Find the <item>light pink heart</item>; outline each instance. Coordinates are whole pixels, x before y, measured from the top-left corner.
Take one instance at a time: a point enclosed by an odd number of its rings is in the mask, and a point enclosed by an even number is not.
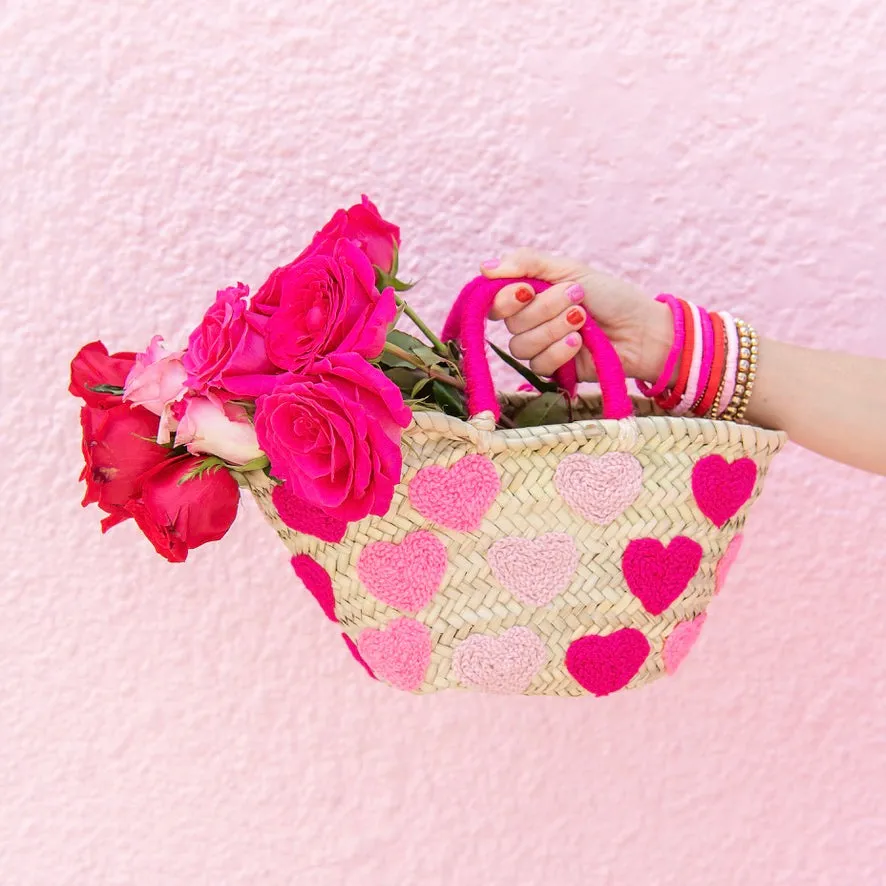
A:
[[[413,691],[422,685],[430,660],[431,650],[430,631],[426,626],[412,619],[403,617],[393,620],[382,630],[367,628],[360,633],[357,640],[358,651],[373,675],[404,691]]]
[[[446,548],[440,540],[428,531],[419,531],[407,535],[400,543],[376,542],[368,544],[360,554],[357,564],[358,576],[368,591],[381,601],[392,607],[406,612],[415,613],[422,609],[439,589],[447,567],[447,557]]]
[[[470,531],[478,528],[502,487],[494,463],[484,455],[475,454],[463,457],[450,468],[434,465],[420,469],[409,484],[408,494],[411,504],[423,516],[447,528],[463,531]]]
[[[542,640],[532,631],[525,627],[517,626],[509,629],[497,637],[474,634],[469,637],[454,650],[452,662],[453,671],[461,683],[487,692],[517,694],[525,692],[548,658],[548,651]]]
[[[722,590],[729,573],[741,550],[743,542],[743,534],[738,534],[732,540],[718,563],[716,570],[716,588],[715,593],[719,594]]]
[[[757,469],[756,464],[748,457],[729,463],[721,455],[711,455],[700,460],[695,464],[692,475],[692,488],[699,510],[720,528],[737,513],[750,498],[756,485]]]
[[[702,613],[690,621],[685,621],[678,624],[669,635],[664,647],[663,656],[666,671],[669,675],[675,673],[689,653],[696,642],[707,617],[706,613]]]
[[[703,552],[701,546],[693,540],[685,537],[674,538],[666,549],[659,540],[649,538],[632,540],[624,552],[622,565],[625,578],[631,592],[638,597],[646,610],[653,615],[660,615],[683,593],[700,566]]]
[[[576,452],[561,460],[556,470],[554,481],[558,492],[572,509],[589,521],[603,525],[610,523],[623,513],[639,497],[643,484],[643,467],[635,457],[627,453],[609,453],[602,456],[591,456]]]
[[[579,562],[579,553],[572,537],[564,533],[548,533],[534,540],[515,537],[506,537],[494,543],[487,552],[487,560],[497,580],[518,599],[529,605],[544,606],[570,585]]]
[[[648,656],[650,648],[648,640],[641,631],[631,628],[624,628],[607,635],[586,635],[572,642],[566,652],[565,663],[568,671],[581,686],[596,696],[605,696],[626,686],[637,673]]]

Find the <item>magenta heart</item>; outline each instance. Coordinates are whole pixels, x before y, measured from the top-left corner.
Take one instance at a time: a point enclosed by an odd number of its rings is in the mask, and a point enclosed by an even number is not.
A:
[[[596,696],[605,696],[626,686],[637,673],[649,654],[649,642],[643,633],[634,628],[625,628],[608,635],[586,635],[572,642],[567,650],[565,662],[568,671],[581,686]]]
[[[453,672],[461,683],[487,692],[517,694],[525,692],[538,672],[547,660],[548,652],[542,640],[528,628],[516,625],[497,637],[474,634],[470,636],[455,649],[452,659]]]
[[[350,637],[346,633],[342,633],[342,636],[349,651],[356,661],[364,668],[366,672],[372,679],[376,680],[378,679],[361,655],[356,645]]]
[[[559,493],[570,507],[587,520],[602,525],[610,523],[623,513],[639,497],[643,484],[643,467],[633,455],[619,452],[596,456],[577,453],[567,456],[561,460],[555,472],[554,483]]]
[[[700,460],[695,464],[692,475],[692,488],[699,510],[720,528],[736,514],[752,495],[757,480],[757,467],[751,458],[743,458],[731,463],[719,455],[711,455]]]
[[[335,601],[332,582],[326,570],[312,558],[307,555],[298,555],[291,559],[292,567],[298,577],[320,605],[327,617],[334,622],[338,622],[335,611]]]
[[[487,560],[497,580],[526,605],[544,606],[569,586],[579,562],[579,555],[572,537],[564,533],[548,533],[534,540],[515,537],[506,537],[494,543],[487,553]]]
[[[737,534],[732,540],[717,565],[716,572],[716,586],[715,593],[719,594],[722,590],[731,569],[740,552],[743,542],[743,535]]]
[[[277,485],[272,492],[272,501],[282,521],[289,527],[298,532],[312,535],[326,542],[337,543],[341,541],[347,529],[347,523],[326,513],[319,508],[289,491],[285,485]]]
[[[421,686],[430,662],[431,645],[429,628],[419,622],[408,618],[399,618],[392,621],[382,630],[367,628],[362,631],[357,640],[357,648],[363,660],[376,677],[385,680],[396,688],[406,691],[413,691]]]
[[[702,613],[692,620],[679,623],[672,631],[668,637],[663,650],[663,657],[667,674],[675,673],[693,647],[706,620],[706,613]]]
[[[360,554],[357,564],[357,573],[367,590],[380,601],[405,612],[416,613],[425,606],[439,589],[447,567],[446,548],[440,540],[428,531],[419,531],[407,535],[400,543],[376,542],[368,544]]]
[[[478,528],[500,490],[500,480],[493,462],[484,455],[475,454],[463,457],[450,468],[433,465],[420,469],[409,484],[408,494],[411,504],[421,515],[445,527],[461,531],[470,531]]]
[[[646,610],[653,615],[659,615],[684,592],[688,584],[698,571],[703,554],[701,546],[693,540],[685,537],[676,537],[666,549],[659,540],[649,538],[633,540],[628,545],[623,556],[622,566],[626,581],[632,593],[639,598]]]

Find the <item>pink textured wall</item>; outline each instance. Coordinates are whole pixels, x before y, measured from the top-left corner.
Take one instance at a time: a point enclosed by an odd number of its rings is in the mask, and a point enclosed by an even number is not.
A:
[[[404,229],[406,271],[423,279],[415,300],[434,321],[479,259],[518,242],[558,248],[624,271],[653,290],[670,289],[750,317],[768,334],[886,357],[886,13],[876,0],[791,3],[548,0],[544,3],[351,0],[114,3],[34,0],[7,4],[2,41],[3,84],[2,397],[4,448],[0,625],[0,880],[3,886],[223,884],[326,886],[557,884],[640,886],[735,884],[880,884],[886,876],[886,732],[885,483],[792,449],[777,460],[728,591],[712,609],[705,636],[677,679],[605,701],[401,695],[365,680],[312,600],[295,584],[283,549],[248,501],[231,535],[176,567],[163,563],[129,523],[100,538],[97,513],[79,510],[77,405],[64,393],[66,363],[79,345],[97,335],[116,348],[143,345],[155,330],[180,339],[218,288],[241,279],[257,286],[334,208],[367,190]]]

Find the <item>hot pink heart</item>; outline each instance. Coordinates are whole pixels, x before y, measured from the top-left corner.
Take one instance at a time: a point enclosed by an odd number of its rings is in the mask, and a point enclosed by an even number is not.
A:
[[[470,531],[478,528],[500,490],[500,480],[493,462],[484,455],[475,454],[463,457],[450,468],[433,465],[420,469],[409,484],[408,494],[411,504],[423,516],[447,528],[463,531]]]
[[[701,546],[693,540],[685,537],[674,538],[666,549],[659,540],[649,538],[632,540],[628,545],[623,556],[622,566],[626,581],[632,593],[639,598],[645,609],[652,615],[658,615],[665,611],[684,591],[699,569],[703,553]]]
[[[693,647],[706,620],[706,613],[702,613],[690,621],[685,621],[678,624],[669,635],[664,647],[663,656],[666,671],[669,675],[675,673]]]
[[[610,523],[623,513],[637,498],[641,491],[643,483],[643,467],[635,457],[627,453],[608,453],[599,457],[576,453],[562,459],[557,468],[554,480],[557,490],[571,508],[589,521],[603,525]]]
[[[375,676],[404,691],[413,691],[422,685],[430,660],[431,650],[430,632],[426,626],[412,619],[403,617],[393,620],[382,630],[367,628],[360,633],[357,640],[358,651]]]
[[[338,622],[335,610],[335,598],[331,578],[323,567],[308,555],[298,555],[291,559],[292,567],[298,577],[309,591],[315,598],[328,618],[334,622]]]
[[[326,542],[340,543],[346,532],[348,524],[344,521],[331,516],[324,511],[289,491],[285,484],[273,487],[272,501],[282,521],[289,527],[300,533],[310,534]]]
[[[605,696],[626,686],[639,670],[647,658],[650,648],[648,640],[641,631],[631,628],[624,628],[607,635],[586,635],[572,642],[567,650],[565,662],[568,671],[581,686],[596,696]]]
[[[729,573],[742,548],[743,540],[743,535],[739,534],[734,537],[717,565],[716,574],[716,588],[715,593],[719,594],[722,590]]]
[[[519,694],[526,690],[547,659],[548,652],[542,640],[529,628],[517,626],[509,629],[497,637],[475,634],[470,636],[454,650],[452,662],[453,671],[460,682],[487,692]]]
[[[579,555],[572,537],[564,533],[548,533],[534,540],[515,537],[506,537],[494,543],[487,553],[487,559],[497,580],[520,600],[529,605],[544,606],[569,586],[579,562]]]
[[[446,548],[440,540],[428,531],[419,531],[407,535],[400,543],[376,542],[368,544],[360,554],[357,564],[358,576],[368,591],[381,601],[399,610],[415,613],[422,609],[439,589],[447,567],[447,557]]]
[[[737,514],[741,507],[750,499],[756,483],[757,475],[757,465],[748,457],[729,463],[721,455],[711,455],[700,460],[695,464],[692,475],[692,486],[694,495],[699,508],[714,524],[720,527]]]

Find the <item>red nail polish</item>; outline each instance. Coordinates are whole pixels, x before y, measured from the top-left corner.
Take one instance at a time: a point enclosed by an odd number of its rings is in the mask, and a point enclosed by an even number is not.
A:
[[[569,323],[576,326],[581,325],[584,321],[584,315],[582,311],[577,308],[573,308],[567,313],[566,318]]]
[[[515,297],[518,302],[525,304],[529,303],[534,297],[535,293],[531,290],[527,288],[520,288],[515,292]]]

